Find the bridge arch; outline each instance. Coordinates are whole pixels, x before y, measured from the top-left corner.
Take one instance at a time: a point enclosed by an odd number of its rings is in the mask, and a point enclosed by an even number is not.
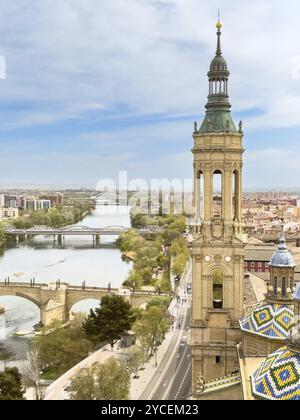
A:
[[[101,300],[89,298],[90,299],[86,299],[80,300],[72,305],[70,308],[67,308],[67,313],[70,317],[71,314],[81,313],[84,313],[88,315],[91,309],[93,309],[97,308],[101,304]]]
[[[114,290],[109,291],[108,289],[89,289],[83,290],[80,288],[74,289],[76,288],[70,288],[67,290],[66,303],[66,313],[69,314],[74,306],[79,304],[82,302],[87,301],[91,301],[89,300],[95,301],[99,304],[104,296],[115,294],[116,291]]]
[[[40,309],[41,309],[41,303],[39,298],[40,297],[36,296],[35,290],[33,293],[32,289],[28,288],[31,291],[25,292],[27,291],[19,291],[14,287],[9,287],[0,287],[0,297],[12,296],[13,297],[18,297],[29,301],[35,305]]]
[[[26,296],[18,295],[9,294],[5,295],[0,295],[0,306],[4,308],[5,311],[2,317],[3,322],[2,327],[5,329],[0,332],[4,333],[4,337],[5,337],[12,332],[14,332],[17,327],[19,331],[23,330],[32,331],[36,325],[42,322],[42,313],[39,304],[34,299],[30,299]],[[7,319],[8,313],[10,314]],[[8,324],[5,323],[9,320]]]

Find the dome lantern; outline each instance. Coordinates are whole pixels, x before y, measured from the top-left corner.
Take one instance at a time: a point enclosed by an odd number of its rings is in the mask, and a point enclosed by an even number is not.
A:
[[[268,300],[292,300],[293,298],[292,294],[294,290],[295,284],[295,268],[296,266],[292,255],[289,251],[287,246],[285,237],[284,232],[284,224],[282,224],[281,229],[281,234],[279,239],[279,243],[278,247],[276,251],[273,255],[269,264],[270,270],[271,282],[268,295]]]
[[[208,74],[209,84],[209,90],[208,101],[206,107],[206,116],[199,131],[201,133],[238,133],[230,113],[231,105],[229,101],[228,88],[228,84],[230,73],[225,59],[222,54],[221,43],[221,37],[222,33],[221,31],[222,25],[219,18],[216,26],[217,28],[217,47],[215,56],[211,62]]]

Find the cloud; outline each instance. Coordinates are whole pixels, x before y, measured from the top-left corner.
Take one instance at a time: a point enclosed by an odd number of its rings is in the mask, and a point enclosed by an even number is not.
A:
[[[129,8],[127,0],[88,0],[84,2],[77,0],[49,0],[29,2],[25,0],[6,1],[1,4],[0,14],[2,49],[8,63],[8,81],[2,84],[1,100],[20,100],[34,102],[38,111],[41,103],[48,107],[49,118],[45,118],[43,107],[40,120],[36,115],[21,114],[17,120],[17,124],[48,124],[63,119],[78,118],[95,103],[101,103],[101,109],[114,110],[122,103],[130,115],[147,115],[155,113],[181,114],[202,112],[207,89],[206,73],[215,48],[214,24],[218,1],[179,0],[167,1],[131,0]],[[263,108],[269,113],[268,124],[279,122],[271,117],[281,109],[282,101],[298,100],[300,85],[292,76],[293,58],[298,52],[297,31],[297,14],[286,13],[286,9],[300,10],[300,5],[295,1],[289,0],[290,7],[278,2],[274,8],[274,1],[252,1],[251,6],[245,2],[237,3],[229,0],[224,8],[223,50],[232,71],[231,89],[233,102],[238,109]],[[300,123],[300,117],[293,114],[293,118],[283,114],[280,124]],[[19,28],[12,32],[10,28]]]
[[[266,130],[275,127],[288,127],[300,125],[300,83],[297,75],[299,65],[298,20],[300,5],[298,1],[254,0],[250,2],[189,0],[73,0],[2,0],[0,7],[0,54],[5,57],[7,66],[7,80],[0,80],[0,143],[8,142],[10,138],[24,141],[23,154],[26,158],[25,167],[31,167],[36,153],[44,167],[43,177],[63,176],[69,180],[79,175],[75,165],[86,167],[85,178],[94,183],[97,172],[111,171],[106,159],[116,156],[123,156],[121,164],[140,176],[149,176],[151,172],[174,175],[189,172],[192,124],[193,120],[202,118],[208,90],[206,74],[216,46],[215,30],[216,10],[221,6],[223,25],[222,48],[231,72],[230,94],[234,112],[244,120],[245,131]],[[277,157],[271,153],[268,158],[271,182],[273,173],[277,182]],[[260,173],[257,162],[262,162],[260,151],[256,163],[248,153],[248,168],[253,168]],[[52,157],[59,150],[57,176],[51,173]],[[20,176],[12,154],[6,156],[6,166],[16,168],[15,177]],[[250,144],[251,152],[260,145],[257,141]],[[289,174],[294,167],[297,175],[296,163],[289,166]],[[246,174],[250,186],[254,178]],[[277,142],[273,148],[284,149]],[[33,174],[30,170],[25,173],[32,179]]]
[[[264,149],[262,150],[245,152],[245,186],[249,188],[271,188],[275,187],[284,189],[287,185],[290,188],[300,188],[300,153],[293,150],[285,149]]]

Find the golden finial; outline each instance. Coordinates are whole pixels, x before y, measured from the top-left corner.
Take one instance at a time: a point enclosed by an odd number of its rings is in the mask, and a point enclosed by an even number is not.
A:
[[[217,29],[220,30],[222,29],[222,26],[220,18],[220,9],[218,9],[218,21],[216,25]]]

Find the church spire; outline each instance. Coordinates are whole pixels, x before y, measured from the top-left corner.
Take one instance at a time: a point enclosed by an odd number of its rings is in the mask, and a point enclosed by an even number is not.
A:
[[[219,13],[219,17],[218,21],[216,25],[218,31],[217,34],[217,49],[216,54],[217,56],[221,56],[222,55],[221,46],[221,38],[222,32],[221,34],[222,25],[220,19],[220,11]]]
[[[228,89],[230,72],[228,70],[227,62],[223,56],[221,46],[222,24],[219,15],[219,19],[216,25],[217,31],[217,48],[215,56],[211,63],[208,74],[209,82],[209,92],[208,101],[206,107],[206,116],[199,132],[202,133],[214,132],[221,133],[237,133],[238,131],[235,126],[230,113],[231,107],[229,100]]]

